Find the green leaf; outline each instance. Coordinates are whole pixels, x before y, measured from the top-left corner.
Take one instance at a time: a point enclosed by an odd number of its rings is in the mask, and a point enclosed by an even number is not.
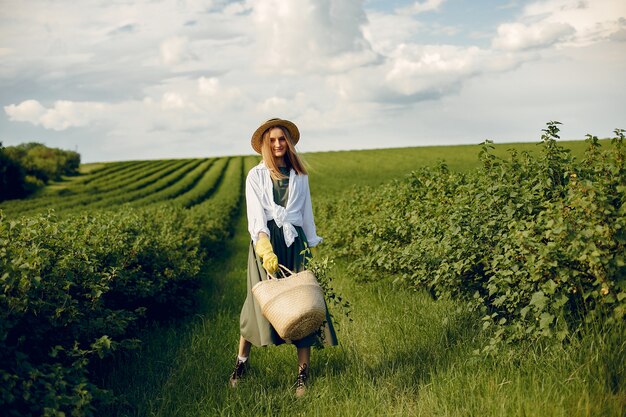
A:
[[[530,307],[528,306],[526,306],[520,310],[520,316],[523,318],[525,318],[528,313],[530,309]]]
[[[532,295],[531,300],[529,304],[534,306],[539,310],[543,310],[545,306],[548,299],[545,296],[543,291],[537,291]]]
[[[554,294],[556,289],[559,286],[551,279],[550,278],[547,282],[542,285],[542,287],[543,291],[547,294]]]
[[[552,323],[554,319],[554,316],[549,313],[545,312],[541,314],[539,324],[541,329],[548,329]]]

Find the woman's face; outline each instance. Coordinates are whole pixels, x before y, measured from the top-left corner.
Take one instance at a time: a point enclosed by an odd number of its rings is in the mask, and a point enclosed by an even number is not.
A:
[[[285,155],[287,151],[287,147],[286,138],[284,132],[279,128],[275,127],[270,130],[269,134],[270,146],[273,156],[278,159],[282,159]]]

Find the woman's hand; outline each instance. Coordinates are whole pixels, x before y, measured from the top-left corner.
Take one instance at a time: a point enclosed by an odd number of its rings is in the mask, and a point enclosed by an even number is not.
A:
[[[266,271],[271,274],[275,273],[278,269],[278,259],[267,236],[263,234],[259,238],[256,244],[255,249],[256,253],[260,256],[263,261],[263,266]]]

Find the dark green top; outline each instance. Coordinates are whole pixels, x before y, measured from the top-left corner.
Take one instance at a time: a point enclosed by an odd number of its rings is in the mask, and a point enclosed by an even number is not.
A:
[[[273,184],[273,192],[274,202],[286,208],[288,197],[288,188],[289,184],[290,168],[286,167],[279,167],[280,172],[288,178],[276,180],[272,178]]]

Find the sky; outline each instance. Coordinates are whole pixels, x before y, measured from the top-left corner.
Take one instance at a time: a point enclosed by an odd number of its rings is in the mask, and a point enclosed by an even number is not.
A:
[[[0,0],[0,140],[5,146],[34,141],[80,152],[83,162],[200,157],[252,154],[250,138],[257,126],[271,117],[291,119],[301,129],[299,152],[478,143],[490,138],[497,143],[538,141],[547,121],[560,120],[562,139],[584,139],[586,133],[609,138],[615,128],[626,128],[626,0],[544,0],[540,1],[416,0],[152,0],[148,1]]]

